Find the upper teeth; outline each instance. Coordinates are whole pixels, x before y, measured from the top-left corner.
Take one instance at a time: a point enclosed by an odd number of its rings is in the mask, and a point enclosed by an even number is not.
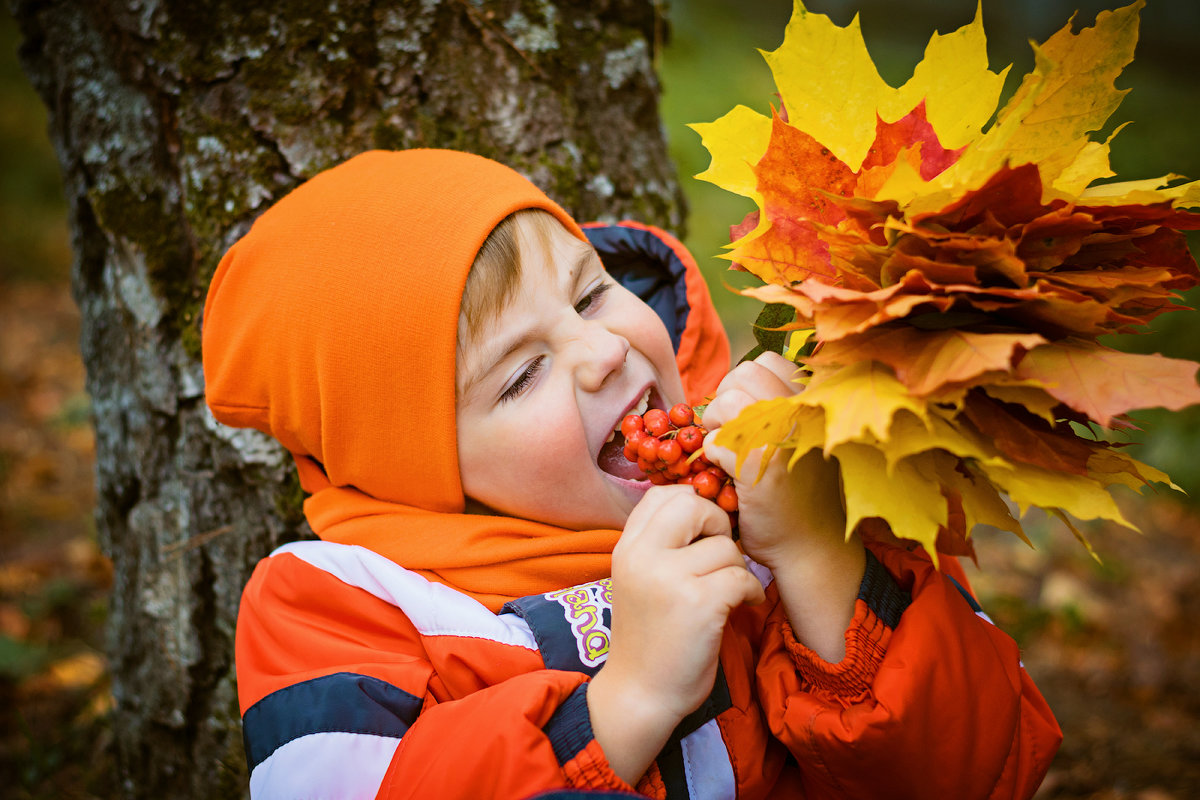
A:
[[[635,406],[628,411],[626,416],[629,414],[643,415],[648,409],[651,390],[652,389],[648,388]],[[616,434],[620,431],[622,420],[618,420],[616,425],[607,438],[606,443],[611,443],[615,438]]]

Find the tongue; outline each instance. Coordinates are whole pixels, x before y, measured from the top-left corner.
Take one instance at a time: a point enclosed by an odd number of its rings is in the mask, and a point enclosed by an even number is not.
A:
[[[644,479],[644,475],[640,468],[634,463],[625,458],[623,451],[625,440],[619,433],[612,442],[607,443],[602,447],[597,460],[601,469],[607,473],[623,479],[634,480]]]

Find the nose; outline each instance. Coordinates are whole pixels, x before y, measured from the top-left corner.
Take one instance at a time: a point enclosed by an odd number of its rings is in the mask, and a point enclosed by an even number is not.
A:
[[[626,338],[594,321],[583,321],[583,330],[578,339],[576,373],[581,387],[588,391],[597,391],[614,375],[619,373],[623,368],[631,345]]]

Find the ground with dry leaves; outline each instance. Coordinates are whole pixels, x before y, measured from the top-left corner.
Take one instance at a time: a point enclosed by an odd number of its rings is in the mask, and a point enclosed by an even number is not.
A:
[[[112,577],[109,563],[99,552],[91,520],[93,443],[78,344],[78,313],[65,287],[39,282],[0,285],[0,624],[0,774],[7,776],[0,784],[0,797],[110,797],[107,785],[112,772],[106,750],[106,713],[112,704],[103,654],[105,598]]]
[[[111,700],[103,655],[105,596],[112,570],[98,549],[91,519],[92,443],[77,344],[78,316],[65,287],[36,282],[0,286],[0,583],[0,754],[0,796],[19,798],[109,797],[115,795],[107,723]],[[1200,514],[1167,495],[1126,503],[1126,514],[1144,527],[1143,536],[1109,528],[1089,529],[1104,564],[1096,564],[1066,531],[1051,525],[1029,524],[1038,549],[1030,550],[1009,534],[981,535],[977,544],[981,569],[968,571],[991,617],[1022,643],[1026,665],[1051,702],[1067,736],[1039,797],[1159,800],[1200,798],[1200,597]]]

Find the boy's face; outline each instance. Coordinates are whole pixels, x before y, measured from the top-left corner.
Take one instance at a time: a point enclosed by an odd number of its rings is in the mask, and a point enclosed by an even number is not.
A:
[[[609,278],[593,248],[556,223],[545,243],[526,219],[517,222],[522,271],[514,296],[485,335],[462,345],[458,367],[457,441],[461,478],[469,510],[487,510],[573,529],[622,528],[630,511],[650,486],[636,466],[623,459],[620,432],[610,444],[609,437],[627,413],[651,407],[667,408],[685,398],[669,335],[654,310]],[[460,319],[460,338],[467,335]]]

